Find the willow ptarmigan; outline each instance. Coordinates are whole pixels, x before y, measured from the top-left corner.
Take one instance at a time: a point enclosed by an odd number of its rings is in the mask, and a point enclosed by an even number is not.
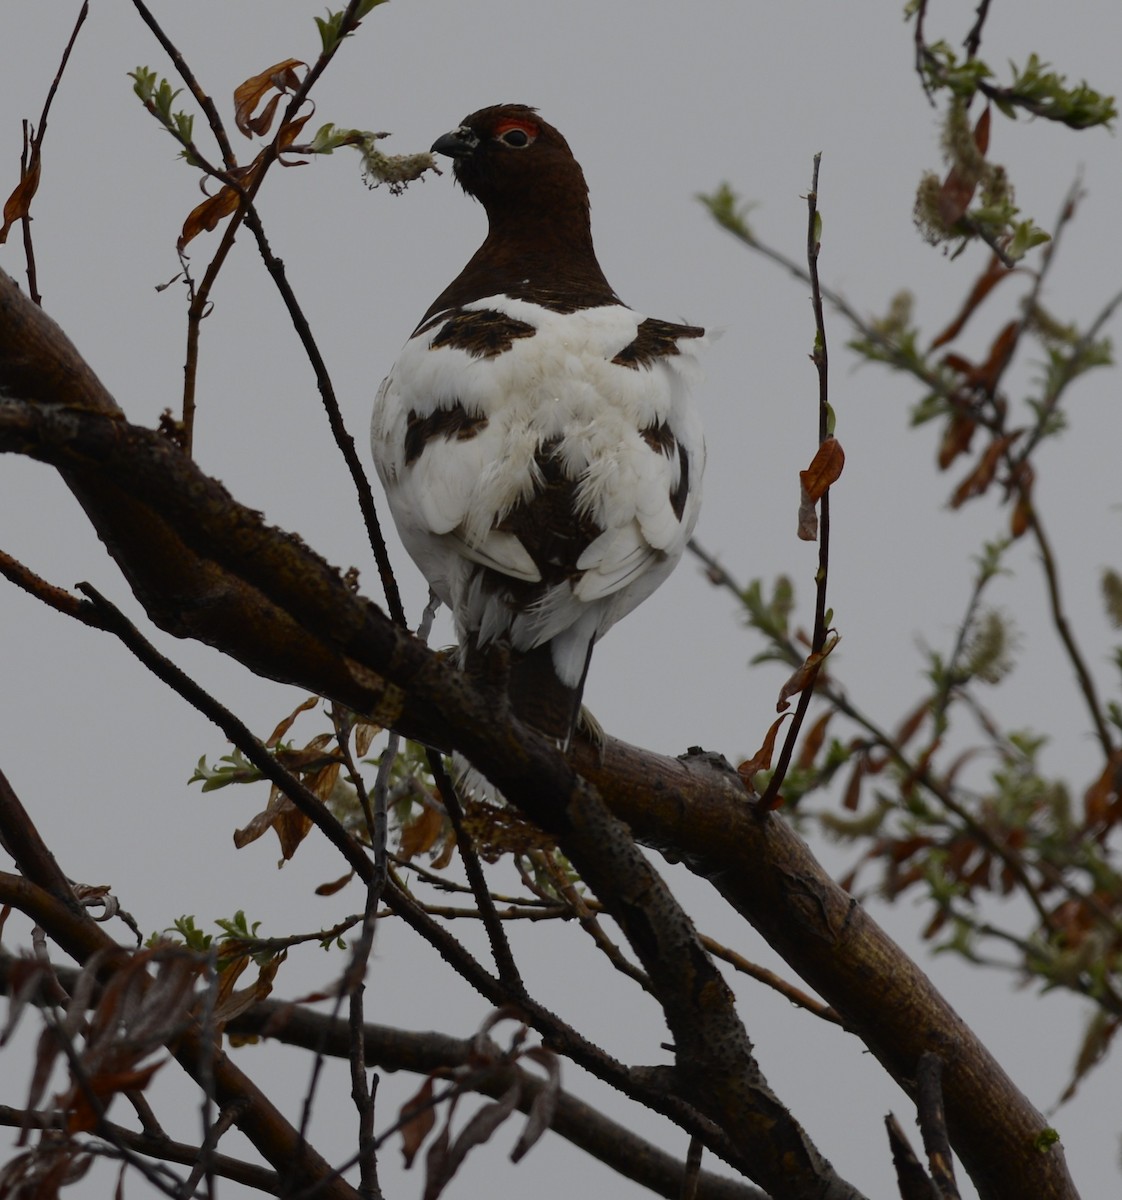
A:
[[[705,443],[690,395],[701,328],[646,317],[624,305],[607,282],[594,253],[587,184],[563,136],[528,106],[508,104],[481,109],[434,143],[432,151],[452,158],[455,179],[486,209],[487,238],[457,277],[431,304],[378,393],[372,423],[373,455],[401,540],[437,595],[452,609],[465,670],[494,684],[498,672],[516,714],[567,747],[580,712],[580,700],[594,642],[663,583],[681,556],[698,516]]]

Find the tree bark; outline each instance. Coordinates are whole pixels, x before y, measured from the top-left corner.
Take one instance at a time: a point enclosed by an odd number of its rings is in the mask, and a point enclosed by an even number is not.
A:
[[[758,814],[737,778],[701,757],[679,761],[609,741],[602,755],[580,746],[568,763],[550,743],[518,723],[448,664],[348,587],[338,572],[298,541],[243,507],[161,435],[129,425],[65,336],[0,273],[0,422],[0,449],[25,453],[55,466],[72,488],[152,620],[167,631],[213,645],[259,673],[331,697],[425,744],[460,751],[535,821],[571,833],[584,817],[568,805],[581,791],[574,765],[636,837],[705,877],[839,1013],[900,1085],[913,1096],[920,1054],[933,1051],[943,1059],[946,1114],[951,1141],[984,1200],[1076,1200],[1061,1146],[1049,1142],[1048,1125],[919,969],[829,877],[781,817]]]

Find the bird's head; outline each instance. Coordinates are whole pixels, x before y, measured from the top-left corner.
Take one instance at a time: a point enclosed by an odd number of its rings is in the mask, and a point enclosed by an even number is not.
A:
[[[459,127],[439,137],[431,148],[433,152],[453,158],[453,174],[465,192],[479,200],[492,217],[507,209],[536,210],[576,206],[588,212],[588,190],[582,172],[561,132],[540,118],[532,107],[519,104],[504,104],[484,108],[466,117]]]

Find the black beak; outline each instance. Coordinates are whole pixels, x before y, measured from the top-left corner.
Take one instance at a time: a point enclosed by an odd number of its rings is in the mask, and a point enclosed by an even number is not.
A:
[[[441,154],[456,159],[467,157],[473,152],[479,143],[479,139],[475,132],[466,126],[462,126],[457,129],[444,134],[435,141],[431,147],[431,152]]]

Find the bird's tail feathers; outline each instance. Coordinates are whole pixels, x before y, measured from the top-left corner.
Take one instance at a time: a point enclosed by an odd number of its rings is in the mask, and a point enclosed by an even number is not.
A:
[[[557,673],[550,644],[546,643],[525,651],[513,649],[504,639],[481,645],[470,643],[464,651],[463,666],[468,675],[485,688],[506,690],[514,715],[552,739],[564,750],[568,749],[577,725],[581,709],[581,699],[592,648],[590,644],[581,680],[575,687],[562,682]]]

